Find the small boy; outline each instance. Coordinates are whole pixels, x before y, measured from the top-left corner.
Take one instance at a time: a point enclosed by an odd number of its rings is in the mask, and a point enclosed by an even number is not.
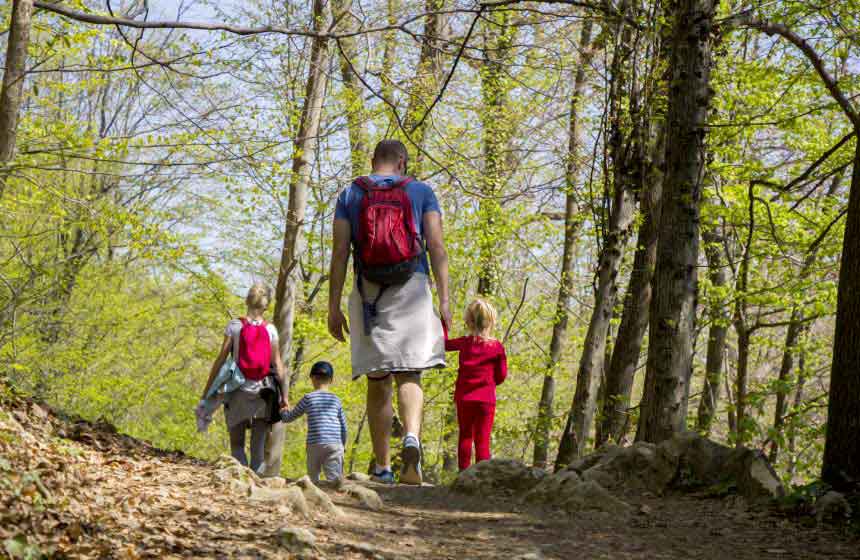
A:
[[[281,419],[288,424],[306,413],[308,426],[306,445],[306,456],[308,475],[315,484],[319,483],[320,471],[324,470],[326,478],[329,482],[339,481],[343,475],[343,460],[347,434],[346,420],[340,399],[329,390],[334,374],[331,364],[322,360],[311,367],[310,376],[315,390],[303,396],[296,406],[290,410],[285,406],[281,411]]]

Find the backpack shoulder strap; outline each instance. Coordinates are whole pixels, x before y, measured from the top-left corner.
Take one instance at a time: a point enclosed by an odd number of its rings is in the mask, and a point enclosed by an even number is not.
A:
[[[360,176],[352,182],[364,191],[367,192],[376,186],[375,182],[371,178],[367,176]]]
[[[415,180],[413,177],[407,176],[403,177],[393,185],[393,188],[403,189]]]

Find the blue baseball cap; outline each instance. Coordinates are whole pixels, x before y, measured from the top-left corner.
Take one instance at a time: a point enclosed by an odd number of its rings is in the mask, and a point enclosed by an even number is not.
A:
[[[332,365],[326,361],[318,361],[311,366],[310,376],[317,376],[324,377],[333,378],[334,372]]]

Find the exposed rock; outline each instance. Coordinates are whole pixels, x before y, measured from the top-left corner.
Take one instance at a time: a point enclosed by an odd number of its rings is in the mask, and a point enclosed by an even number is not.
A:
[[[294,486],[283,488],[273,488],[252,486],[250,490],[249,497],[250,501],[279,504],[296,513],[308,518],[310,517],[310,509],[301,488]]]
[[[369,558],[376,559],[380,559],[384,557],[377,548],[367,543],[351,543],[347,546],[356,552],[360,553],[364,555]]]
[[[677,460],[661,451],[656,445],[643,442],[638,442],[628,447],[613,447],[602,453],[595,464],[581,473],[583,480],[596,482],[606,488],[639,491],[649,491],[656,494],[661,494],[675,477]]]
[[[359,482],[371,482],[371,476],[367,474],[358,472],[352,472],[346,477],[347,479]]]
[[[264,486],[268,488],[286,488],[288,484],[287,480],[281,477],[268,477],[266,478],[262,478],[261,483]]]
[[[615,514],[629,514],[634,510],[630,505],[612,495],[607,489],[592,481],[585,481],[568,487],[562,495],[555,502],[569,512],[573,513],[578,511],[595,510]]]
[[[617,481],[620,477],[620,473],[615,473],[605,469],[600,469],[593,467],[583,472],[581,477],[583,481],[592,481],[606,488],[610,488],[615,486]]]
[[[307,529],[291,527],[284,527],[278,530],[277,535],[278,543],[292,553],[303,555],[315,551],[316,547],[316,540],[313,534]]]
[[[660,450],[666,458],[677,461],[677,475],[673,481],[673,486],[681,489],[702,488],[709,488],[716,491],[736,489],[738,493],[749,499],[772,498],[784,495],[784,487],[775,472],[761,452],[741,447],[731,448],[709,440],[693,432],[684,432],[659,445]]]
[[[319,510],[323,513],[333,517],[339,517],[344,515],[343,511],[337,506],[334,503],[328,495],[313,483],[307,475],[304,476],[295,483],[302,491],[307,502],[312,505],[315,509]]]
[[[622,448],[616,445],[608,444],[601,447],[590,454],[576,459],[563,470],[571,470],[581,475],[585,471],[596,465],[604,456],[618,452]]]
[[[384,506],[381,498],[377,492],[369,488],[353,483],[345,483],[341,486],[341,490],[345,492],[349,495],[359,500],[363,505],[369,509],[376,511],[383,509]]]
[[[685,432],[657,445],[640,441],[628,447],[606,446],[588,456],[579,459],[563,470],[551,475],[512,459],[495,459],[479,463],[460,473],[452,487],[456,491],[483,496],[504,493],[522,495],[527,502],[560,505],[566,501],[572,488],[577,488],[574,498],[587,491],[605,499],[610,491],[655,496],[663,494],[669,488],[704,490],[711,494],[726,494],[735,492],[747,500],[778,497],[784,495],[782,483],[761,452],[745,448],[732,448],[713,442],[693,432]],[[597,508],[606,511],[626,511],[630,508],[624,501]],[[593,484],[579,489],[580,482]],[[574,507],[580,507],[577,499],[573,499]]]
[[[829,491],[818,499],[814,506],[814,510],[816,521],[821,524],[824,521],[834,522],[843,521],[851,517],[852,509],[845,496],[839,492]]]
[[[287,493],[286,489],[277,489],[265,487],[257,487],[255,486],[250,489],[249,498],[250,500],[268,503],[273,503],[282,502],[287,500]]]
[[[290,504],[294,511],[300,514],[306,518],[311,518],[311,511],[302,489],[294,485],[286,488],[285,491],[285,500]]]
[[[493,459],[477,463],[459,474],[452,487],[456,491],[471,494],[477,494],[484,495],[499,492],[526,492],[536,486],[546,475],[545,471],[534,467],[530,467],[519,461],[511,459]]]
[[[545,477],[530,491],[524,496],[524,500],[533,503],[559,507],[571,513],[587,510],[596,510],[614,514],[626,514],[634,511],[631,506],[612,495],[609,491],[594,480],[582,480],[574,470],[564,470]]]
[[[250,495],[253,488],[261,484],[259,477],[250,469],[241,465],[237,461],[230,465],[225,462],[226,466],[214,471],[211,476],[212,483],[226,488],[235,493]],[[220,459],[216,466],[221,463]]]
[[[544,477],[533,489],[526,493],[523,499],[532,503],[547,504],[551,504],[566,491],[568,487],[582,482],[579,476],[575,471],[569,470],[565,470]]]

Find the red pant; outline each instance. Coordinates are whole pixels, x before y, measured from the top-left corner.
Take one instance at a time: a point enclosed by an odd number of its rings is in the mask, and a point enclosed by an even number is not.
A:
[[[490,459],[490,440],[494,420],[495,404],[476,401],[460,401],[456,402],[459,427],[458,458],[459,469],[463,470],[470,467],[473,442],[475,447],[476,462]]]

